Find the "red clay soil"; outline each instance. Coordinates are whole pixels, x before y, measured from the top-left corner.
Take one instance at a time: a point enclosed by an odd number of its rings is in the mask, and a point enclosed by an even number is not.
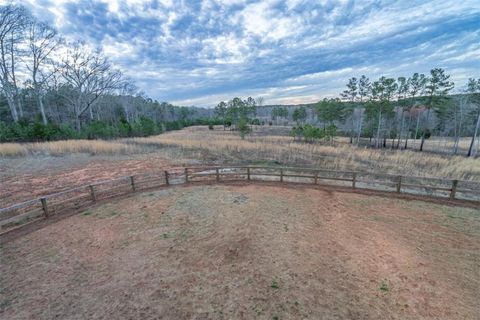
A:
[[[3,245],[1,266],[0,319],[13,319],[298,319],[478,319],[480,288],[480,210],[357,194],[284,186],[246,185],[242,186],[202,186],[168,189],[140,194],[98,206],[78,215],[67,218]]]
[[[130,159],[119,156],[113,157],[93,157],[86,155],[84,159],[78,155],[59,157],[45,157],[37,159],[25,158],[20,158],[15,161],[11,159],[7,162],[1,164],[0,185],[0,207],[5,207],[9,205],[78,186],[89,184],[93,182],[113,179],[119,177],[152,172],[162,172],[163,168],[171,167],[171,163],[163,157],[144,155],[138,158],[130,156]]]

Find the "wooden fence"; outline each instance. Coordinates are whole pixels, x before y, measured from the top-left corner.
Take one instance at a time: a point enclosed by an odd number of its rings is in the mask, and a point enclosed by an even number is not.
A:
[[[291,167],[243,166],[205,166],[203,167],[189,167],[181,169],[173,169],[159,173],[143,174],[118,178],[113,180],[98,182],[92,184],[74,188],[17,204],[0,209],[0,234],[27,223],[67,211],[85,207],[101,200],[128,194],[133,192],[179,184],[200,182],[245,181],[255,181],[290,182],[320,185],[328,185],[382,191],[386,191],[451,199],[457,199],[480,202],[480,182],[394,175],[365,172],[328,170],[324,169]]]

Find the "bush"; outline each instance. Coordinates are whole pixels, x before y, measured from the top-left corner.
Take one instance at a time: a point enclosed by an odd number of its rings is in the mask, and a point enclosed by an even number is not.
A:
[[[153,135],[159,133],[160,133],[160,131],[156,124],[152,119],[143,116],[139,118],[139,120],[132,125],[134,134],[137,136],[146,136]]]
[[[237,128],[239,130],[241,138],[244,139],[246,134],[250,133],[251,132],[251,128],[249,127],[247,119],[243,118],[241,118],[238,123]]]
[[[88,139],[108,138],[112,138],[120,136],[119,135],[119,129],[102,121],[94,121],[89,124],[88,125],[83,131]]]
[[[327,141],[331,140],[336,134],[337,129],[335,125],[330,125],[323,129],[308,124],[296,127],[293,127],[290,133],[295,139],[299,138],[303,138],[307,142],[312,142],[319,139],[323,139]]]

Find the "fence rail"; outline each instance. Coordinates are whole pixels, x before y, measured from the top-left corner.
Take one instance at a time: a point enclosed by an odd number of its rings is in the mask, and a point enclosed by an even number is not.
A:
[[[174,169],[156,173],[133,175],[73,188],[16,204],[0,209],[0,234],[18,226],[70,210],[91,205],[98,201],[143,190],[179,184],[201,182],[242,181],[252,181],[291,182],[318,185],[328,185],[348,187],[355,189],[364,189],[443,198],[448,199],[456,199],[480,202],[480,182],[435,178],[431,178],[352,171],[343,171],[311,168],[256,166],[200,166]]]

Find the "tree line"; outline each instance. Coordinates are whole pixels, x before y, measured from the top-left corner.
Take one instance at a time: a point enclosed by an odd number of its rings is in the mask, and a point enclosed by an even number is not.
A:
[[[352,124],[349,134],[352,141],[356,138],[357,145],[363,133],[371,138],[375,147],[386,147],[386,139],[392,139],[391,148],[408,148],[408,138],[420,139],[419,151],[423,151],[425,140],[434,132],[439,135],[454,136],[454,153],[458,152],[459,139],[470,134],[471,140],[467,156],[471,156],[480,124],[480,79],[469,78],[464,94],[455,97],[451,95],[454,85],[447,73],[442,68],[433,68],[428,75],[415,73],[410,77],[389,78],[383,76],[372,82],[364,75],[358,79],[354,77],[348,81],[346,90],[341,93],[342,100],[347,102],[347,110],[358,117],[350,117]],[[435,121],[431,120],[435,115]]]
[[[362,138],[368,138],[370,147],[405,149],[409,148],[409,139],[418,139],[420,152],[424,149],[425,140],[434,135],[453,138],[453,154],[458,153],[460,139],[467,136],[471,137],[467,154],[471,157],[480,127],[480,79],[470,78],[461,94],[452,94],[454,84],[447,73],[442,68],[433,68],[428,75],[416,73],[409,77],[390,78],[383,76],[373,82],[365,75],[349,79],[345,89],[337,98],[325,99],[313,105],[293,108],[282,106],[275,106],[271,111],[271,123],[287,123],[290,119],[296,123],[291,133],[296,139],[302,138],[307,141],[322,139],[331,140],[332,136],[340,132],[350,138],[350,142],[359,145]],[[309,114],[313,121],[306,121]],[[319,123],[324,125],[318,127]]]
[[[111,137],[135,135],[146,135],[199,122],[206,123],[211,114],[208,110],[189,107],[177,107],[165,102],[160,103],[149,98],[136,87],[134,83],[109,61],[102,51],[83,42],[66,42],[52,26],[35,18],[24,6],[11,4],[0,6],[0,141],[37,140],[95,137]]]

